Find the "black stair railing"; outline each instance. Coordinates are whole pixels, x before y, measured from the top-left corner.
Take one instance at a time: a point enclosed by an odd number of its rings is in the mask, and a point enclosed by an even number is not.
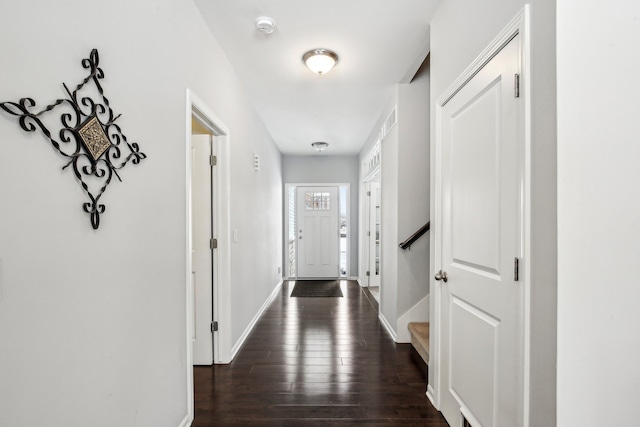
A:
[[[428,231],[430,230],[430,221],[429,221],[412,235],[404,241],[398,245],[398,246],[404,250],[405,250],[409,249],[413,243],[417,240]]]

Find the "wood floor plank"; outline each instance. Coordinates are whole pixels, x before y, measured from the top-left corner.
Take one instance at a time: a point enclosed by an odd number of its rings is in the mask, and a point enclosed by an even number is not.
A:
[[[425,395],[426,388],[425,367],[418,364],[410,344],[396,344],[379,322],[377,311],[356,282],[340,281],[344,298],[289,297],[293,285],[285,282],[280,293],[260,319],[233,362],[228,365],[200,366],[194,368],[195,396],[195,427],[222,426],[293,426],[300,427],[323,426],[352,426],[385,427],[396,426],[447,427],[445,420],[431,405]]]

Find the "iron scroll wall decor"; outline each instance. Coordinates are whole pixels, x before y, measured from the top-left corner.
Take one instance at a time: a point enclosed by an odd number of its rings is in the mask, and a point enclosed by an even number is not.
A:
[[[61,169],[71,166],[75,176],[79,181],[90,201],[83,203],[83,210],[90,215],[92,227],[98,229],[100,222],[100,215],[104,213],[106,208],[100,200],[114,176],[121,181],[118,171],[130,162],[137,165],[146,156],[135,142],[129,142],[119,126],[116,122],[121,115],[115,115],[99,81],[104,78],[104,72],[99,66],[99,57],[97,49],[93,49],[88,58],[82,60],[82,66],[89,71],[88,76],[71,92],[65,83],[62,83],[69,98],[59,99],[38,112],[33,98],[23,98],[18,102],[0,102],[0,108],[13,116],[17,116],[20,127],[27,132],[35,132],[38,128],[62,156],[69,161]],[[53,110],[59,111],[59,124],[54,120],[55,130],[47,121]],[[53,134],[57,133],[58,141],[52,134],[53,129]]]

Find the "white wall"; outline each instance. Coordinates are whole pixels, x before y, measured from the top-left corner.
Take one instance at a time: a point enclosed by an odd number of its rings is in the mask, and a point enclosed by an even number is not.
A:
[[[349,261],[350,277],[357,277],[359,262],[357,246],[358,242],[359,222],[358,197],[359,191],[359,165],[358,156],[333,156],[323,155],[297,156],[285,155],[282,159],[282,178],[284,183],[350,183],[349,204],[349,235],[351,244]]]
[[[530,417],[530,427],[546,427],[555,425],[556,301],[557,266],[556,253],[556,177],[555,10],[555,0],[488,0],[480,2],[472,0],[448,0],[442,4],[432,22],[431,29],[431,98],[432,106],[440,96],[522,8],[526,2],[531,5],[531,67],[532,107],[531,188],[532,207],[528,213],[531,223],[531,255],[527,265],[531,276],[531,345],[529,356],[531,361],[529,394],[531,403]],[[435,381],[434,363],[429,366],[429,382]],[[432,264],[434,251],[432,234],[431,244]],[[435,134],[432,126],[432,141]]]
[[[396,124],[385,137],[381,145],[381,214],[380,237],[380,298],[379,311],[393,331],[393,335],[397,336],[398,299],[401,285],[398,280],[398,246],[399,241],[398,228],[399,219],[398,212],[399,195],[398,191],[399,183],[399,128]],[[396,94],[396,104],[398,99]]]
[[[640,3],[619,0],[607,2],[558,0],[558,340],[558,426],[578,425],[587,427],[637,425],[640,396],[640,345],[638,338],[640,288],[636,274],[640,252],[640,154],[638,108],[640,89],[636,76],[640,75],[639,32]]]
[[[398,262],[398,312],[399,318],[429,293],[430,272],[429,263],[429,233],[423,236],[413,244],[409,250],[401,250],[397,244],[408,238],[430,219],[429,205],[430,159],[429,146],[430,119],[429,98],[429,66],[428,58],[421,70],[420,77],[415,79],[411,84],[400,84],[398,100],[398,129],[399,133],[398,174],[398,240],[394,246],[397,252]],[[428,312],[424,312],[422,321],[428,321]],[[405,328],[407,326],[398,324],[398,328]]]
[[[367,234],[369,227],[367,223],[369,219],[367,214],[368,210],[369,198],[367,195],[367,185],[361,185],[360,197],[360,214],[361,224],[360,245],[362,249],[361,256],[361,267],[359,278],[360,283],[364,285],[368,284],[368,278],[365,272],[369,270],[368,260],[369,254],[369,238]],[[362,163],[375,144],[380,133],[381,128],[389,115],[396,106],[398,101],[398,92],[397,85],[393,85],[389,93],[389,99],[383,111],[378,120],[373,127],[369,136],[359,154],[359,166],[360,170],[359,177],[363,179]],[[384,207],[381,201],[381,224],[389,224],[397,230],[397,219],[392,212],[384,213]],[[394,127],[390,135],[387,135],[387,149],[391,146],[396,147],[397,132]],[[389,176],[387,179],[387,185],[393,186],[391,182],[396,182],[397,178],[391,169],[391,165],[386,166]],[[382,159],[380,165],[380,172],[373,180],[381,183],[381,196],[384,197],[383,187],[381,175],[382,171]],[[387,270],[391,269],[391,276],[397,276],[396,268],[392,266],[387,266]],[[381,274],[383,270],[382,267],[384,248],[381,243]],[[381,160],[384,152],[384,141],[381,145]],[[395,282],[389,285],[395,295]],[[381,225],[381,240],[383,231],[386,227]],[[382,305],[380,310],[382,313]]]
[[[275,146],[261,120],[242,92],[244,103],[239,106],[242,114],[231,129],[232,139],[231,204],[231,230],[238,230],[238,241],[231,244],[231,263],[232,345],[236,344],[281,279],[278,269],[282,266],[282,239],[283,233],[282,222],[283,214],[281,166],[281,154]],[[253,164],[254,153],[260,156],[260,171],[254,171]]]
[[[51,1],[12,2],[9,13],[0,13],[1,101],[8,101],[31,95],[41,106],[65,95],[61,82],[75,85],[86,75],[79,62],[98,47],[105,78],[102,83],[129,141],[137,141],[149,158],[120,172],[124,182],[113,181],[102,199],[108,205],[99,229],[94,231],[81,207],[86,199],[70,170],[61,171],[64,161],[41,135],[22,132],[14,118],[0,112],[0,330],[0,426],[87,426],[107,427],[116,426],[179,426],[187,414],[186,310],[185,306],[186,186],[185,172],[186,89],[190,87],[231,130],[231,193],[232,227],[240,230],[240,242],[232,246],[233,334],[237,338],[278,282],[277,269],[281,262],[281,196],[280,155],[249,102],[238,79],[190,0],[115,0],[107,2],[79,0]],[[257,177],[252,169],[253,151],[261,154],[264,172]],[[260,216],[246,208],[260,203]]]
[[[429,293],[429,248],[428,239],[424,237],[417,241],[410,250],[404,251],[397,245],[410,236],[429,220],[429,65],[427,60],[413,83],[395,85],[393,93],[382,115],[372,130],[371,134],[360,155],[362,161],[368,153],[376,140],[381,127],[393,109],[397,106],[397,123],[385,137],[381,144],[381,283],[380,312],[395,336],[404,336],[398,328],[406,328],[406,324],[399,325],[398,320]],[[366,196],[362,194],[362,204],[367,203]],[[428,321],[428,311],[421,320]],[[368,239],[362,239],[361,244],[367,244]],[[361,279],[366,284],[366,277]]]

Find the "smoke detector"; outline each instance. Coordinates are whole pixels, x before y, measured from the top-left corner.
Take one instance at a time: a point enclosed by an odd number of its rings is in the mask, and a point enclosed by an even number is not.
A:
[[[275,23],[273,19],[268,17],[260,17],[256,19],[256,26],[259,31],[265,34],[272,34],[275,29]]]

